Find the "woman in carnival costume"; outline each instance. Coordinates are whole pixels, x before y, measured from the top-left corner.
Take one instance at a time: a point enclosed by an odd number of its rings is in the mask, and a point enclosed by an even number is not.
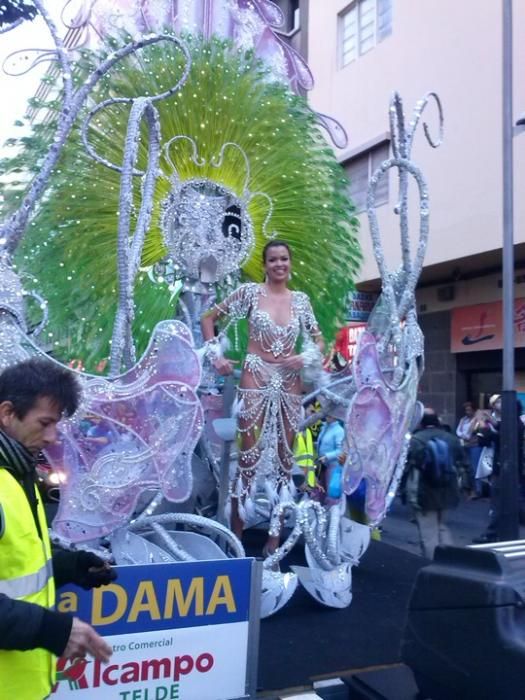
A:
[[[294,486],[291,477],[294,458],[293,441],[301,420],[302,396],[301,370],[306,366],[321,364],[323,340],[308,297],[305,293],[288,290],[292,254],[287,243],[273,239],[263,248],[263,262],[266,276],[263,284],[250,283],[242,285],[202,317],[202,329],[212,363],[219,374],[226,375],[233,372],[233,363],[223,356],[218,338],[214,335],[214,323],[224,315],[232,322],[245,318],[249,321],[249,339],[238,391],[240,405],[238,427],[240,442],[237,473],[229,489],[229,505],[232,529],[238,537],[242,537],[243,527],[253,508],[257,486],[262,482],[271,505],[292,500]],[[278,545],[279,536],[270,536],[265,548],[265,553],[272,553]],[[297,343],[302,338],[303,352],[297,354]]]

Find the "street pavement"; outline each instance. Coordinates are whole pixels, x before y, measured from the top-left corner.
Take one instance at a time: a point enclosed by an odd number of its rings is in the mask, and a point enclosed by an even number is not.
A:
[[[488,521],[489,499],[485,498],[467,501],[463,499],[457,509],[449,511],[447,520],[455,545],[460,546],[466,546],[472,544],[472,540],[484,533]],[[420,555],[417,527],[414,521],[411,508],[402,504],[400,498],[396,497],[382,525],[381,541],[414,554]],[[522,525],[520,532],[521,539],[525,539],[525,529]]]
[[[463,498],[457,509],[449,511],[447,522],[451,531],[455,546],[466,546],[472,544],[472,540],[484,533],[488,521],[489,499],[484,497],[483,499],[467,501]],[[419,544],[417,527],[413,519],[413,514],[410,507],[402,504],[400,498],[396,497],[386,517],[381,524],[381,541],[416,555],[421,555]],[[57,512],[57,504],[46,504],[47,519],[50,523]],[[525,540],[525,527],[521,526],[520,531],[520,538]]]

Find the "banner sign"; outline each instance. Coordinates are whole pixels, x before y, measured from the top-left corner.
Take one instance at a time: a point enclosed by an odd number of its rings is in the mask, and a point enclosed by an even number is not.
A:
[[[452,309],[451,318],[451,353],[501,349],[503,344],[502,301],[488,303]],[[515,347],[525,347],[525,299],[515,299],[514,325]]]
[[[92,659],[58,662],[58,676],[52,699],[104,700],[223,700],[245,697],[252,569],[253,560],[247,558],[117,567],[118,580],[107,586],[87,591],[72,586],[59,591],[57,608],[63,612],[69,612],[91,624],[113,648],[113,654],[108,664],[102,664]]]
[[[379,296],[375,293],[355,291],[348,294],[347,303],[347,320],[354,322],[367,322],[371,312]]]
[[[344,357],[347,362],[352,360],[357,350],[357,343],[361,334],[367,329],[367,324],[363,323],[353,323],[340,329],[337,333],[334,345],[334,352],[339,353]]]

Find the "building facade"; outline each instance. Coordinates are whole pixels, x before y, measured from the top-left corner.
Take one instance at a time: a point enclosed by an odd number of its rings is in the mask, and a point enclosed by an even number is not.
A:
[[[445,140],[436,151],[427,144],[422,128],[416,137],[412,156],[428,181],[430,196],[430,242],[417,296],[420,323],[426,335],[426,370],[420,386],[421,399],[436,408],[446,422],[454,423],[466,399],[483,404],[489,394],[501,390],[501,255],[503,228],[502,205],[502,2],[479,0],[309,0],[308,9],[307,56],[317,84],[308,97],[313,108],[338,118],[349,134],[348,148],[337,153],[351,180],[350,192],[359,211],[364,262],[358,287],[364,291],[378,291],[380,286],[364,210],[368,179],[377,166],[389,156],[388,107],[392,92],[399,91],[408,117],[418,99],[429,91],[435,91],[442,101],[445,119]],[[516,339],[516,388],[525,392],[525,300],[525,233],[525,159],[525,131],[514,138],[515,177]],[[393,169],[377,191],[378,218],[388,259],[392,268],[400,263],[399,224],[394,208],[397,198],[397,176]],[[525,2],[514,0],[514,103],[516,120],[525,113]],[[417,190],[410,187],[413,243],[417,240]],[[437,109],[430,103],[423,117],[437,136]]]

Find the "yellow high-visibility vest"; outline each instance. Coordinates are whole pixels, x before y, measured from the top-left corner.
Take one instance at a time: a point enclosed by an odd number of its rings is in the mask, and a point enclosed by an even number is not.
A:
[[[0,592],[12,598],[51,608],[55,605],[55,588],[52,569],[51,550],[45,513],[39,495],[37,511],[43,540],[39,537],[32,511],[26,495],[21,485],[12,474],[4,468],[0,468],[0,505],[2,509],[2,530],[0,538]],[[44,649],[22,651],[0,650],[0,696],[16,700],[42,700],[49,695],[55,682],[56,656]]]
[[[315,458],[313,440],[312,434],[309,428],[304,431],[296,434],[294,448],[294,458],[298,466],[307,471],[306,479],[307,485],[313,488],[316,482],[315,473]]]

